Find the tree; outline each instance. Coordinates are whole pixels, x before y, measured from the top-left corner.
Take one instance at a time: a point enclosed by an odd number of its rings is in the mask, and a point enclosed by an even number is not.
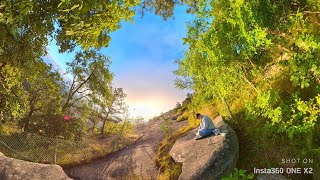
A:
[[[8,121],[13,119],[20,118],[24,112],[24,99],[26,98],[25,93],[25,92],[22,87],[22,80],[21,71],[23,71],[19,68],[14,67],[7,64],[0,63],[1,68],[0,75],[0,85],[1,83],[0,90],[0,118],[1,122],[0,124],[3,124]]]
[[[265,0],[261,1],[212,1],[208,0],[204,3],[211,6],[201,7],[196,10],[196,19],[188,25],[188,35],[184,40],[188,46],[188,50],[182,59],[178,62],[179,68],[176,73],[179,77],[176,83],[180,88],[189,88],[195,91],[192,102],[207,102],[213,100],[220,101],[230,115],[237,109],[232,109],[232,102],[241,102],[240,108],[248,113],[248,117],[255,118],[259,117],[267,120],[265,124],[272,127],[275,132],[285,132],[290,137],[312,131],[319,118],[313,113],[318,112],[317,102],[319,91],[319,73],[320,65],[319,61],[320,43],[318,36],[319,22],[317,15],[320,7],[315,5],[315,1],[280,1],[274,2]]]
[[[32,116],[36,115],[55,114],[61,112],[62,89],[62,79],[58,72],[53,72],[50,65],[45,64],[40,58],[34,62],[29,64],[29,66],[25,68],[29,70],[23,73],[23,77],[27,77],[22,84],[26,92],[27,100],[27,108],[26,112],[21,121],[21,126],[23,127],[24,131],[28,131],[30,122]]]
[[[134,124],[138,127],[143,123],[144,119],[142,116],[136,116],[138,117],[134,117],[133,120]]]
[[[112,121],[111,116],[112,115],[120,114],[124,112],[126,109],[125,102],[124,104],[124,99],[126,96],[126,94],[124,93],[122,88],[112,88],[110,95],[109,93],[101,94],[100,95],[95,97],[94,100],[95,104],[97,104],[99,108],[99,117],[103,124],[102,124],[100,133],[104,135],[104,131],[105,127],[107,121]]]
[[[127,107],[123,107],[123,114],[122,112],[123,120],[123,124],[119,133],[119,137],[118,135],[119,139],[123,134],[126,127],[126,126],[130,124],[129,119],[130,121],[130,116],[128,107],[126,106]]]
[[[90,123],[91,123],[91,127],[88,128],[88,131],[91,131],[91,133],[95,133],[94,132],[97,126],[100,121],[99,116],[97,112],[99,111],[92,106],[90,108],[89,106],[86,112],[88,113],[88,116],[86,116],[87,121]]]
[[[174,16],[174,10],[176,6],[180,5],[187,5],[188,7],[187,12],[190,13],[195,12],[198,7],[198,5],[203,1],[195,0],[142,0],[140,4],[140,12],[143,16],[145,12],[146,11],[153,12],[157,15],[158,15],[162,16],[164,20],[168,20],[167,19]]]
[[[281,150],[288,149],[296,149],[287,153],[299,157],[319,157],[319,121],[320,83],[319,79],[320,62],[319,13],[320,9],[319,1],[287,1],[283,0],[277,1],[262,0],[256,1],[230,0],[204,0],[208,6],[204,7],[199,6],[195,13],[196,17],[193,22],[188,24],[188,33],[184,41],[188,49],[178,63],[179,69],[175,72],[178,77],[176,84],[179,88],[188,88],[194,91],[190,109],[197,110],[206,107],[213,107],[212,111],[216,111],[223,116],[230,116],[234,118],[227,118],[243,140],[253,139],[259,135],[260,141],[251,141],[250,145],[244,145],[242,154],[247,157],[258,154],[255,158],[262,159],[268,157],[268,152],[263,156],[265,149],[258,148],[264,141],[264,147],[271,149],[277,148],[282,143]],[[270,165],[278,163],[270,161]],[[313,166],[319,167],[319,163]]]
[[[61,10],[61,14],[58,18],[59,26],[61,27],[58,31],[57,39],[62,51],[67,50],[75,44],[75,43],[81,46],[86,50],[91,47],[96,48],[107,47],[109,43],[110,39],[109,34],[114,31],[120,28],[122,26],[120,24],[122,20],[131,21],[135,13],[133,7],[137,5],[139,1],[137,0],[111,1],[107,1],[99,0],[90,2],[82,0],[72,1],[67,0],[66,1],[62,1],[57,5]],[[66,48],[63,46],[67,44]]]
[[[138,0],[110,1],[105,1],[101,0],[93,1],[86,1],[80,0],[72,1],[68,0],[40,1],[34,1],[22,0],[14,1],[6,0],[0,2],[0,10],[1,14],[0,19],[0,41],[3,42],[0,47],[1,51],[0,55],[5,55],[9,61],[24,62],[23,58],[28,56],[16,56],[15,53],[22,53],[37,57],[44,55],[46,47],[48,43],[48,37],[55,38],[62,52],[68,51],[72,51],[77,44],[87,50],[91,47],[96,48],[107,46],[110,40],[109,34],[114,31],[120,28],[120,24],[122,20],[131,21],[134,15],[134,11],[133,7],[138,4]]]
[[[109,89],[111,85],[111,83],[113,76],[110,72],[108,68],[109,68],[110,60],[106,57],[92,50],[87,51],[79,52],[75,55],[75,59],[70,63],[66,63],[69,67],[68,72],[73,75],[72,81],[68,86],[68,90],[66,94],[65,102],[62,108],[62,112],[70,111],[70,108],[74,107],[79,100],[85,99],[90,100],[89,96],[99,93],[103,93],[108,94]]]
[[[131,21],[134,14],[133,6],[137,5],[137,1],[128,0],[122,1],[80,1],[58,0],[48,1],[20,0],[14,1],[8,0],[0,1],[0,82],[2,86],[0,88],[0,118],[4,121],[9,119],[20,118],[24,113],[24,105],[21,100],[24,96],[24,91],[21,85],[23,81],[26,77],[22,77],[23,72],[28,70],[24,68],[30,63],[33,63],[42,56],[46,54],[46,48],[49,40],[55,39],[59,47],[61,52],[69,51],[73,51],[74,47],[78,45],[85,49],[89,49],[91,47],[98,48],[103,46],[107,46],[110,40],[109,34],[121,27],[120,23],[122,20]]]
[[[48,42],[54,39],[59,47],[60,52],[72,52],[77,45],[84,51],[77,53],[77,60],[70,64],[72,67],[69,72],[82,71],[87,75],[87,79],[81,76],[75,75],[66,96],[66,100],[61,111],[67,111],[81,100],[95,93],[98,87],[89,87],[90,90],[84,90],[89,86],[97,84],[87,72],[95,71],[94,68],[90,70],[91,63],[84,62],[82,65],[80,61],[86,61],[88,57],[83,57],[90,54],[95,58],[101,59],[95,62],[91,59],[92,64],[101,64],[97,66],[97,70],[103,74],[102,66],[106,66],[109,62],[107,58],[102,57],[93,51],[103,47],[107,47],[110,41],[110,33],[120,28],[123,20],[132,22],[135,13],[135,9],[139,4],[140,0],[108,1],[98,0],[94,1],[74,0],[76,1],[64,0],[43,1],[27,0],[20,0],[14,1],[8,0],[0,1],[0,85],[0,118],[2,123],[7,120],[19,119],[25,116],[25,129],[28,130],[29,117],[40,110],[36,107],[42,100],[36,102],[31,96],[36,97],[37,92],[33,90],[29,92],[24,90],[22,84],[24,82],[30,83],[23,76],[27,74],[29,65],[39,61],[40,57],[46,55],[46,49]],[[172,16],[175,4],[180,4],[185,3],[195,7],[196,1],[154,1],[146,0],[141,4],[144,9],[152,11],[166,18]],[[103,76],[108,84],[110,78]],[[107,63],[102,65],[103,58]],[[36,84],[31,87],[37,86],[41,84]],[[28,105],[23,102],[29,102]]]

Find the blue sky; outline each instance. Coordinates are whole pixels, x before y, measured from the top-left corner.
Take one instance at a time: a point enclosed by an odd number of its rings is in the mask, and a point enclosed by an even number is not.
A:
[[[142,116],[147,119],[173,108],[177,102],[181,102],[185,98],[186,92],[176,89],[174,85],[174,74],[171,72],[177,68],[174,61],[182,57],[184,49],[182,38],[186,36],[187,31],[185,23],[193,17],[185,13],[185,7],[178,7],[175,11],[175,18],[164,21],[161,17],[148,13],[143,17],[137,14],[133,23],[124,22],[121,29],[111,34],[112,40],[107,48],[103,48],[100,52],[107,56],[111,57],[112,63],[110,70],[115,75],[114,82],[114,87],[122,87],[127,95],[126,102],[129,105],[132,116]],[[59,54],[54,41],[48,47],[49,54],[58,66],[65,70],[66,67],[65,63],[72,60],[74,54]]]

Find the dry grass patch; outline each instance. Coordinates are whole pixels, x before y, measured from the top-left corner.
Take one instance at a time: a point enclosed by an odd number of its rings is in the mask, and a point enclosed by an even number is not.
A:
[[[172,158],[169,153],[176,140],[178,139],[189,132],[192,128],[191,126],[184,126],[176,131],[171,135],[169,135],[159,144],[157,157],[156,158],[156,163],[160,170],[159,180],[167,180],[178,179],[179,175],[181,174],[182,166],[180,163],[176,163]]]

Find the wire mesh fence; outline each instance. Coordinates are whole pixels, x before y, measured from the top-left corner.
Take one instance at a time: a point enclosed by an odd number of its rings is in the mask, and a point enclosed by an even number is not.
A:
[[[17,159],[21,159],[34,162],[56,164],[64,165],[77,164],[89,161],[95,158],[100,157],[117,150],[125,146],[130,143],[133,139],[121,138],[122,137],[111,138],[104,141],[95,141],[91,140],[75,141],[51,138],[46,137],[37,135],[36,134],[20,133],[21,134],[4,135],[0,135],[0,151],[8,157],[12,157]]]

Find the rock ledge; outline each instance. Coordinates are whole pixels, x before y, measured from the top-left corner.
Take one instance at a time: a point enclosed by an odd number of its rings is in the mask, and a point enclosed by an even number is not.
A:
[[[70,180],[61,167],[58,165],[43,164],[30,162],[25,161],[7,157],[5,156],[0,152],[0,179],[3,180]]]
[[[238,158],[239,154],[239,144],[238,139],[235,133],[223,120],[221,115],[213,120],[215,126],[219,128],[222,134],[217,136],[213,136],[205,138],[198,140],[192,140],[195,136],[194,132],[190,131],[187,135],[177,140],[171,150],[170,154],[175,161],[178,162],[183,163],[182,168],[182,172],[180,176],[179,175],[179,180],[202,179],[212,179],[216,180],[220,179],[224,176],[227,176],[234,168]]]

